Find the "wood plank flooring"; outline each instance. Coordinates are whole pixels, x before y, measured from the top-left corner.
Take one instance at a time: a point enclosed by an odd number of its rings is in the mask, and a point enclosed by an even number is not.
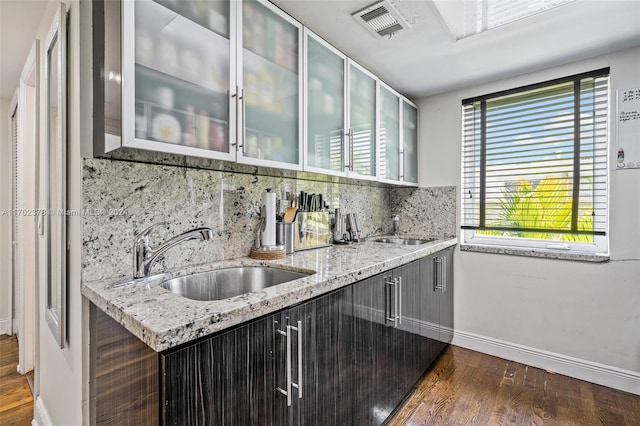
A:
[[[33,397],[26,377],[17,373],[16,369],[18,361],[18,348],[16,336],[0,335],[0,425],[5,426],[25,426],[30,425],[33,417]]]
[[[389,426],[446,425],[640,425],[640,396],[616,390],[477,352],[454,346],[449,346],[419,382],[413,392],[388,423]]]

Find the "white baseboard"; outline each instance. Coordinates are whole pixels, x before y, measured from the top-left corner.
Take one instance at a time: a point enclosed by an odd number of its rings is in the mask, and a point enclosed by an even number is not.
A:
[[[34,417],[32,421],[32,426],[52,426],[53,424],[44,403],[40,397],[37,397],[34,406]]]
[[[10,334],[9,331],[9,321],[6,319],[0,319],[0,335],[5,334]]]
[[[582,380],[640,395],[640,373],[609,366],[585,360],[504,341],[468,332],[455,330],[452,344],[458,346],[539,368]]]

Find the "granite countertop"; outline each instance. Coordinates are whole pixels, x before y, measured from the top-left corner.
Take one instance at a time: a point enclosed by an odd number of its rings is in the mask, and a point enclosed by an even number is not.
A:
[[[121,278],[83,283],[81,294],[154,350],[159,352],[302,302],[455,245],[458,239],[448,240],[436,240],[428,244],[411,246],[382,243],[371,241],[342,246],[334,246],[294,253],[281,260],[259,261],[247,257],[186,268],[132,281]],[[198,301],[185,298],[163,289],[158,285],[164,280],[182,275],[235,266],[267,266],[314,274],[302,278],[224,300],[210,301]]]

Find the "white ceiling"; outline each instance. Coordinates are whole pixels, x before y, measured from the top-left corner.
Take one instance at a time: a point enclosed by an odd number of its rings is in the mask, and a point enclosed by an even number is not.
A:
[[[271,0],[277,5],[403,94],[415,99],[421,97],[488,82],[640,45],[640,0],[578,0],[558,8],[456,42],[444,24],[430,0],[394,0],[413,22],[413,30],[405,31],[390,39],[376,39],[352,18],[351,14],[373,4],[378,0]]]
[[[19,81],[20,74],[30,49],[35,39],[37,31],[49,1],[45,0],[0,0],[0,98],[11,99]]]
[[[458,88],[487,82],[640,45],[640,0],[579,0],[564,6],[488,32],[455,41],[441,20],[430,0],[394,0],[413,23],[413,29],[384,40],[376,39],[352,18],[351,14],[375,2],[377,0],[271,0],[276,4],[361,64],[378,75],[387,83],[413,99]],[[0,98],[10,99],[18,83],[19,75],[47,5],[48,0],[0,0]]]

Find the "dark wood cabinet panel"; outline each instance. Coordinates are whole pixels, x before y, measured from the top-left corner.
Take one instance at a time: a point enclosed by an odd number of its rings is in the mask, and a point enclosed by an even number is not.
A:
[[[159,371],[158,354],[93,304],[90,304],[90,384],[91,424],[100,425],[119,425],[158,424],[160,411],[159,404]]]
[[[275,395],[272,348],[273,336],[273,317],[267,317],[256,321],[189,346],[162,355],[163,383],[163,414],[165,425],[212,425],[221,424],[263,425],[265,419],[273,418],[273,399]]]

